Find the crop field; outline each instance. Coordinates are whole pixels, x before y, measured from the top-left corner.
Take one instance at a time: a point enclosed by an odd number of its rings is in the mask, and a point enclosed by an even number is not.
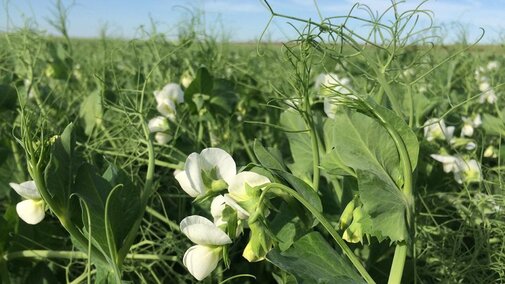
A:
[[[339,283],[505,283],[505,174],[503,140],[505,133],[505,53],[501,45],[480,45],[478,39],[445,45],[434,27],[418,25],[418,19],[432,15],[421,8],[409,10],[394,2],[388,11],[370,11],[368,19],[350,13],[316,21],[279,14],[264,1],[273,18],[302,25],[293,39],[282,43],[272,42],[233,43],[204,33],[196,20],[181,27],[176,40],[154,30],[132,40],[110,38],[80,39],[68,36],[65,8],[53,22],[61,36],[51,36],[26,26],[0,35],[0,283]]]

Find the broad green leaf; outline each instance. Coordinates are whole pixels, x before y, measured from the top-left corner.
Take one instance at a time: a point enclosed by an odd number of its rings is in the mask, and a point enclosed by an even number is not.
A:
[[[396,146],[391,137],[382,125],[373,119],[363,114],[357,113],[339,113],[333,121],[328,122],[330,127],[334,127],[333,137],[328,139],[336,150],[343,163],[357,172],[358,186],[364,210],[370,221],[369,226],[365,226],[365,232],[379,238],[389,237],[393,241],[408,240],[406,221],[407,204],[401,191],[403,184],[402,167]],[[415,166],[417,162],[418,145],[415,137],[404,123],[393,117],[390,111],[381,110],[380,113],[384,120],[389,121],[402,136],[409,152],[411,163]]]
[[[263,147],[259,141],[255,140],[254,143],[253,147],[254,149],[254,153],[263,167],[270,169],[282,171],[286,170],[285,166],[282,161],[279,157],[277,157]]]
[[[100,93],[98,89],[84,99],[80,107],[79,116],[83,119],[85,127],[85,134],[89,136],[92,132],[95,126],[101,125],[103,114],[102,103]]]
[[[334,250],[318,232],[313,232],[304,236],[295,242],[291,248],[283,252],[276,248],[267,255],[267,259],[275,265],[296,277],[298,284],[327,283],[365,283],[365,282],[344,255],[339,251]]]
[[[501,135],[505,136],[505,122],[501,119],[485,113],[483,115],[483,123],[482,125],[487,134],[496,135]]]
[[[112,188],[108,181],[99,175],[91,164],[83,164],[79,169],[75,181],[74,187],[75,193],[85,204],[82,205],[83,224],[87,232],[91,231],[91,235],[94,245],[99,247],[104,254],[109,255],[109,244],[107,240],[107,235],[105,221],[105,205],[109,194]],[[90,222],[91,226],[87,223]]]
[[[74,155],[75,140],[72,132],[73,130],[73,125],[71,122],[65,129],[61,135],[55,138],[51,145],[50,158],[44,172],[45,185],[52,198],[53,207],[51,209],[58,215],[63,213],[67,214],[70,212],[69,207],[69,201],[74,178],[76,159]]]
[[[284,179],[301,195],[302,195],[304,199],[319,211],[322,212],[322,206],[321,201],[316,191],[312,187],[302,180],[293,175],[289,173],[280,171],[276,171],[277,175],[281,176]]]
[[[357,170],[358,184],[361,202],[363,203],[363,207],[368,216],[364,218],[367,220],[363,222],[363,231],[377,237],[381,241],[386,235],[393,241],[405,240],[409,239],[406,216],[406,208],[408,208],[408,204],[403,193],[392,183],[391,179],[387,179],[383,180],[380,176],[374,174],[366,171]]]
[[[140,191],[132,185],[128,179],[127,181],[116,185],[110,194],[107,201],[106,207],[108,221],[110,225],[110,229],[113,235],[115,247],[115,250],[119,250],[123,245],[124,239],[132,228],[132,226],[138,218],[140,218],[141,209],[140,204]],[[125,180],[125,178],[120,178],[119,176],[123,175],[121,171],[116,174],[116,180],[120,179]]]
[[[192,99],[195,94],[207,95],[211,95],[213,88],[213,77],[205,67],[201,67],[197,70],[195,79],[191,83],[185,91],[184,94],[184,100],[190,107],[194,111],[196,111],[196,106]]]
[[[291,110],[285,110],[280,117],[280,123],[284,128],[288,130],[286,133],[294,163],[290,167],[295,174],[299,176],[302,175],[306,177],[310,177],[313,167],[313,162],[311,138],[309,133],[307,130],[307,126],[304,121],[299,112]]]

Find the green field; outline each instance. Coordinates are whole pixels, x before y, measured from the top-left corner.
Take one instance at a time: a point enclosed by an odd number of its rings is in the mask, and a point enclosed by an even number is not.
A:
[[[197,26],[186,26],[175,40],[154,32],[133,40],[107,38],[77,39],[68,37],[64,20],[56,24],[62,35],[55,38],[25,27],[0,36],[0,283],[192,283],[198,280],[213,283],[505,283],[505,192],[503,187],[505,150],[501,148],[505,131],[504,81],[505,54],[502,46],[460,42],[445,46],[432,30],[415,26],[415,18],[421,11],[398,13],[396,20],[351,19],[369,24],[369,31],[357,33],[343,24],[307,22],[299,37],[284,43],[233,43],[202,34]]]

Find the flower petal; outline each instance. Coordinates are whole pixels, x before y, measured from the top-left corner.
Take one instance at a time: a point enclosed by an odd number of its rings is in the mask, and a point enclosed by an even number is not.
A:
[[[201,160],[200,155],[196,153],[192,153],[187,157],[185,165],[185,172],[188,179],[190,183],[192,188],[200,195],[205,193],[205,188],[201,174],[202,169],[201,166]]]
[[[42,200],[37,201],[30,199],[28,199],[17,203],[16,208],[17,213],[20,218],[27,223],[33,225],[37,224],[43,220],[45,216],[44,203]]]
[[[235,200],[239,202],[247,200],[248,198],[245,185],[247,184],[251,187],[254,187],[264,185],[270,183],[270,180],[266,177],[257,173],[249,171],[243,171],[232,178],[228,183],[229,187],[228,190],[231,197]]]
[[[193,242],[200,245],[213,245],[217,246],[222,245],[229,244],[232,242],[229,236],[223,231],[217,227],[214,223],[207,219],[201,216],[196,215],[192,215],[185,218],[181,221],[180,226],[182,232]]]
[[[244,220],[248,218],[249,218],[250,214],[235,201],[229,194],[225,194],[224,197],[226,204],[235,210],[236,210],[237,214],[237,217]]]
[[[153,118],[148,122],[148,127],[151,133],[156,132],[161,132],[165,131],[169,129],[169,125],[167,120],[168,119],[162,116],[158,116]]]
[[[186,193],[192,197],[197,197],[200,193],[194,189],[193,188],[187,176],[185,171],[181,170],[177,170],[175,171],[174,172],[174,176],[175,178],[179,183],[181,187]]]
[[[231,155],[225,151],[221,149],[217,148],[207,148],[202,151],[200,155],[202,159],[203,165],[202,163],[202,168],[206,170],[210,170],[212,168],[216,167],[220,178],[224,179],[229,185],[229,180],[236,175],[236,164]]]
[[[37,189],[34,181],[27,181],[20,184],[14,183],[9,183],[10,186],[22,197],[27,199],[40,200],[41,198],[40,194]]]
[[[207,277],[212,271],[216,268],[220,258],[220,249],[200,245],[196,245],[189,248],[186,252],[183,258],[183,263],[191,274],[195,278],[200,281]]]

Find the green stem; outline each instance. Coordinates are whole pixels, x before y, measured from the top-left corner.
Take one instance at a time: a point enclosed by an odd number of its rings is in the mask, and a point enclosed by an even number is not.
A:
[[[280,189],[286,192],[298,200],[304,207],[308,209],[321,224],[325,228],[345,254],[367,283],[376,283],[366,270],[358,258],[354,254],[341,237],[329,221],[325,218],[323,214],[319,211],[307,201],[306,201],[304,197],[294,190],[282,184],[276,183],[271,183],[264,188],[264,191],[274,188]]]
[[[6,284],[10,284],[9,271],[8,273],[7,264],[5,258],[0,258],[0,267],[1,283]]]
[[[0,261],[10,261],[16,259],[24,258],[45,259],[49,258],[64,259],[88,259],[88,255],[86,253],[78,251],[62,251],[40,250],[22,250],[4,254]],[[177,256],[168,256],[153,254],[134,254],[130,253],[126,255],[126,259],[137,260],[167,261],[175,261],[179,260]]]
[[[404,242],[400,242],[396,247],[392,265],[391,266],[390,274],[389,275],[388,284],[400,284],[401,282],[402,277],[405,263],[407,254],[408,248],[407,244]]]
[[[173,231],[180,232],[180,230],[179,225],[167,218],[158,212],[153,208],[149,206],[146,207],[146,212],[169,226]]]
[[[259,163],[256,157],[253,153],[242,131],[239,132],[239,137],[249,158],[251,161],[252,162],[257,164]]]

